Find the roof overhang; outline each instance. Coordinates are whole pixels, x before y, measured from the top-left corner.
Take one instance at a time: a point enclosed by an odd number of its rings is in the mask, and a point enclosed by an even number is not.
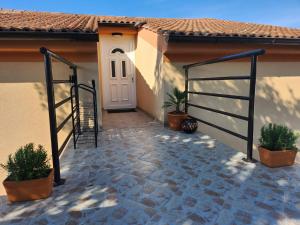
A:
[[[131,23],[127,22],[129,23],[122,22],[124,23],[120,22],[100,22],[102,21],[98,22],[98,25],[102,27],[128,27],[135,28],[136,24],[137,23]]]
[[[9,38],[9,39],[13,38],[22,39],[53,39],[60,40],[58,39],[68,40],[72,40],[87,41],[96,42],[98,41],[98,37],[97,33],[71,32],[56,32],[36,31],[0,31],[0,39],[5,39]]]
[[[138,27],[136,23],[130,22],[99,22],[98,25],[98,33],[101,35],[111,35],[115,33],[121,34],[122,35],[124,34],[129,35],[136,35],[138,31]]]
[[[246,43],[251,44],[249,43],[258,44],[262,44],[283,45],[300,45],[300,39],[286,38],[270,38],[250,37],[227,37],[229,36],[224,37],[202,36],[182,35],[174,35],[170,34],[169,37],[169,42],[197,42],[218,43]]]

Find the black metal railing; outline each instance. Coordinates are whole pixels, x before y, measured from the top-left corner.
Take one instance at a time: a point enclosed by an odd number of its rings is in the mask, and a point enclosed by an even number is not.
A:
[[[212,112],[247,121],[248,125],[247,136],[245,136],[212,123],[192,116],[190,116],[198,121],[207,125],[215,128],[239,138],[247,141],[247,157],[243,160],[253,162],[253,139],[254,117],[255,85],[256,87],[256,77],[257,57],[264,54],[266,50],[260,49],[256,49],[258,50],[249,51],[214,59],[196,63],[185,65],[183,67],[185,71],[185,89],[186,93],[185,106],[185,112],[188,113],[188,107],[193,107]],[[228,61],[234,60],[251,57],[251,62],[250,75],[236,76],[227,76],[196,78],[189,78],[189,69],[195,67],[218,63]],[[249,96],[244,96],[232,95],[216,93],[195,91],[189,91],[189,82],[201,81],[223,81],[226,80],[249,80]],[[189,102],[189,94],[217,97],[242,100],[249,102],[248,111],[248,116],[245,116],[223,111],[195,104]]]
[[[46,80],[47,97],[48,101],[48,106],[50,129],[51,146],[52,150],[52,156],[54,172],[54,184],[59,185],[64,184],[65,180],[61,179],[60,170],[60,164],[59,157],[62,152],[70,139],[74,134],[76,130],[79,135],[81,134],[80,108],[79,101],[79,88],[86,90],[92,93],[93,95],[95,130],[95,146],[97,146],[98,121],[97,118],[97,101],[96,96],[95,81],[92,81],[92,87],[84,84],[78,84],[77,73],[77,66],[64,58],[46,48],[42,47],[40,50],[44,57],[45,72]],[[52,66],[52,58],[53,58],[64,64],[68,66],[72,72],[68,79],[64,80],[59,80],[53,79]],[[53,86],[57,84],[70,84],[71,86],[70,96],[58,102],[55,101],[55,90]],[[56,110],[64,105],[70,102],[71,104],[71,112],[63,120],[58,126],[57,123]],[[72,128],[63,142],[60,147],[58,144],[58,133],[64,128],[72,117]],[[76,140],[74,146],[76,148]]]
[[[84,84],[72,85],[70,91],[71,95],[73,95],[74,90],[79,89],[81,89],[87,92],[92,94],[93,100],[93,106],[94,128],[93,126],[94,134],[94,139],[95,147],[99,146],[98,145],[97,139],[98,135],[98,121],[97,102],[96,91],[95,80],[92,80],[92,86],[91,86]],[[73,139],[74,149],[76,149],[76,145],[79,137],[82,132],[80,129],[80,124],[79,126],[77,125],[78,121],[77,122],[77,117],[80,117],[80,114],[75,114],[77,115],[72,114],[72,123],[74,128],[73,131]],[[76,111],[77,107],[79,107],[79,105],[74,104],[74,102],[72,98],[71,101],[71,108]]]
[[[51,142],[52,156],[54,172],[54,179],[55,185],[59,185],[64,184],[65,180],[61,179],[60,170],[60,165],[59,156],[65,147],[72,135],[72,129],[63,142],[63,143],[59,148],[58,143],[58,134],[66,124],[72,117],[73,111],[65,118],[61,124],[57,125],[56,109],[71,101],[74,97],[78,103],[79,100],[78,95],[78,89],[74,96],[70,96],[57,103],[55,101],[54,89],[54,85],[59,84],[77,84],[77,76],[76,69],[77,71],[77,66],[60,56],[46,48],[42,47],[40,50],[44,57],[46,84],[48,104],[49,119],[50,125],[50,132]],[[66,65],[73,71],[73,74],[69,76],[69,79],[63,80],[57,80],[53,79],[52,66],[52,58],[53,58]]]

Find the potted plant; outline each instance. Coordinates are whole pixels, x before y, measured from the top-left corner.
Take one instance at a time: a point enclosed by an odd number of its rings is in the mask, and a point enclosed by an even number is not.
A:
[[[170,128],[174,130],[181,130],[181,124],[183,120],[187,118],[187,114],[182,111],[181,109],[185,101],[186,93],[181,91],[177,88],[175,86],[172,93],[167,93],[169,100],[164,102],[164,103],[163,107],[168,108],[172,107],[175,108],[175,111],[172,111],[168,113],[168,123]]]
[[[296,142],[299,136],[286,126],[273,124],[269,124],[261,127],[261,136],[259,140],[260,145],[259,148],[259,154],[261,162],[265,165],[269,167],[276,167],[289,166],[294,164],[295,158],[297,153]]]
[[[50,167],[49,162],[47,157],[47,153],[44,148],[40,144],[36,149],[33,143],[30,143],[18,149],[16,153],[12,155],[9,155],[7,163],[5,165],[1,164],[1,167],[5,169],[8,173],[8,176],[3,182],[7,195],[9,201],[14,202],[30,200],[34,200],[46,198],[52,193],[53,183],[53,171]]]

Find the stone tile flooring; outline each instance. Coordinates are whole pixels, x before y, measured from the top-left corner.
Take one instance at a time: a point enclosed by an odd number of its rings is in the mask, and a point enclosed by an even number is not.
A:
[[[148,115],[141,111],[137,109],[137,112],[116,113],[108,113],[107,111],[103,111],[102,113],[103,119],[103,126],[105,130],[116,128],[127,128],[140,127],[145,125],[154,120],[154,119],[148,116]]]
[[[186,225],[199,224],[225,225],[230,224],[253,224],[258,225],[269,224],[300,224],[300,165],[278,169],[269,169],[259,164],[244,163],[241,159],[245,156],[205,135],[199,133],[192,135],[172,131],[153,121],[140,127],[116,129],[108,129],[99,134],[100,148],[81,147],[75,150],[71,148],[66,150],[61,160],[62,172],[62,177],[66,179],[66,184],[55,188],[52,196],[45,200],[14,204],[8,204],[5,198],[0,199],[0,224],[85,224],[182,224]]]

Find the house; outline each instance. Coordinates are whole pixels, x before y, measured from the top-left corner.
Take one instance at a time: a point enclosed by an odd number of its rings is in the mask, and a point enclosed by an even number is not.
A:
[[[83,83],[95,79],[97,88],[99,119],[101,125],[101,110],[139,108],[161,122],[166,122],[166,109],[161,109],[167,93],[175,86],[184,89],[184,74],[183,65],[235,53],[261,48],[266,50],[266,54],[259,57],[258,64],[255,106],[254,139],[256,144],[260,127],[267,122],[285,123],[294,129],[299,130],[300,89],[300,29],[211,19],[185,19],[117,17],[7,10],[0,10],[0,127],[0,162],[4,161],[9,153],[13,152],[17,147],[30,141],[43,144],[50,149],[48,110],[47,106],[43,56],[39,51],[40,47],[46,47],[78,65],[78,76]],[[226,62],[199,68],[191,72],[191,76],[244,75],[249,74],[249,61],[240,60],[233,62]],[[190,88],[200,90],[245,95],[249,92],[247,83],[239,81],[214,81],[203,84],[195,84]],[[236,119],[229,118],[199,109],[191,109],[190,113],[240,133],[245,133],[247,128],[246,124]],[[246,114],[248,106],[241,101],[236,101],[202,96],[194,99],[210,107],[239,114]],[[246,151],[245,142],[206,125],[199,123],[199,130],[212,136],[240,151]],[[53,72],[57,79],[62,79],[70,73],[69,68],[54,61]],[[69,94],[69,89],[60,86],[58,101]],[[59,119],[66,113],[66,108],[62,108],[57,115]],[[67,129],[60,136],[68,135]]]

